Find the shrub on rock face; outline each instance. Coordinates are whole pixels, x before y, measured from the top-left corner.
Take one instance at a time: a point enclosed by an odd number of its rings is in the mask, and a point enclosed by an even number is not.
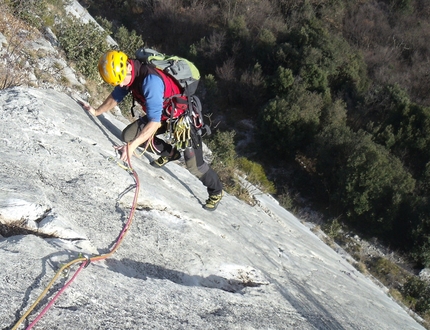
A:
[[[68,59],[74,64],[79,72],[92,79],[97,79],[99,76],[97,68],[98,61],[100,57],[109,47],[106,39],[108,35],[107,32],[101,31],[96,24],[91,22],[87,23],[80,23],[73,19],[66,19],[57,25],[56,29],[59,41],[61,46],[64,50]]]
[[[240,170],[244,172],[247,176],[247,180],[252,183],[259,186],[264,191],[271,194],[277,193],[274,184],[267,177],[263,167],[259,164],[255,162],[249,160],[244,157],[240,157],[237,161]]]
[[[47,2],[38,0],[13,0],[6,3],[12,8],[14,15],[18,17],[30,25],[39,29],[43,28],[44,22],[44,17],[46,21],[47,14],[49,16],[49,11],[47,9]]]
[[[416,312],[424,314],[430,312],[430,286],[425,282],[414,276],[411,276],[403,286],[401,290],[402,293],[409,304]]]

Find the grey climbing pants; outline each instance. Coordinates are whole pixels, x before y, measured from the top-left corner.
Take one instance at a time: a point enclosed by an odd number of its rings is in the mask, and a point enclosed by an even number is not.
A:
[[[209,195],[221,194],[223,187],[218,175],[204,160],[202,146],[202,137],[193,128],[191,132],[193,139],[192,146],[185,148],[184,155],[185,163],[189,172],[196,176],[203,184],[207,189]],[[140,133],[148,122],[147,116],[143,116],[134,122],[128,125],[122,132],[122,140],[125,142],[129,142],[135,139]],[[152,141],[148,141],[141,147],[146,148],[148,143],[149,143],[148,149],[158,155],[168,157],[174,147],[158,137],[154,136]],[[165,133],[167,128],[164,121],[161,126],[157,131],[155,135],[156,135]]]

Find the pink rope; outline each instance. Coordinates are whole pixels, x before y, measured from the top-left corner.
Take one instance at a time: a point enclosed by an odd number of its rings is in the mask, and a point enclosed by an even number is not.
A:
[[[58,298],[65,290],[75,279],[80,272],[84,268],[88,265],[90,261],[97,261],[102,260],[107,258],[114,253],[121,243],[132,222],[138,199],[138,195],[140,188],[140,184],[139,179],[136,172],[131,167],[130,157],[127,144],[127,162],[134,178],[136,185],[132,208],[128,219],[126,224],[123,228],[116,242],[110,252],[104,255],[92,257],[84,261],[81,265],[76,271],[72,278],[60,289],[48,304],[34,320],[30,324],[25,330],[30,330],[43,316],[55,302]]]
[[[81,265],[76,271],[72,278],[61,288],[49,303],[41,312],[36,318],[26,329],[26,330],[30,330],[40,319],[48,310],[54,303],[57,299],[64,291],[74,280],[87,263],[87,261],[86,261],[81,264]]]

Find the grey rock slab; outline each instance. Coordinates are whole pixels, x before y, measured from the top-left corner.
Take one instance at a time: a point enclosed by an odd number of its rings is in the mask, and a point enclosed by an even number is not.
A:
[[[292,214],[280,207],[272,197],[256,192],[257,205],[253,207],[226,193],[216,212],[207,212],[201,207],[207,196],[206,188],[178,162],[169,163],[163,169],[155,169],[148,164],[156,155],[147,154],[132,158],[132,166],[139,178],[140,188],[136,211],[124,240],[114,254],[105,260],[93,262],[83,270],[36,325],[34,329],[370,329],[424,329],[408,313],[369,279],[357,271],[340,255],[327,246]],[[56,91],[20,87],[0,91],[0,226],[21,220],[34,231],[0,237],[0,290],[4,303],[0,305],[0,329],[10,329],[36,300],[62,265],[82,255],[94,256],[109,253],[129,217],[135,191],[133,177],[121,167],[112,145],[120,145],[119,135],[126,124],[109,113],[95,118],[82,109],[70,96]],[[60,277],[47,295],[19,328],[23,328],[37,316],[77,269],[76,264],[70,268],[69,277]]]

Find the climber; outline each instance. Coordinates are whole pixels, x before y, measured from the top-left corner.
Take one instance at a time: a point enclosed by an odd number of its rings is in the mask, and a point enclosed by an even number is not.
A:
[[[129,59],[127,55],[121,51],[111,50],[101,56],[98,65],[99,72],[104,81],[115,87],[111,93],[96,110],[89,103],[82,107],[93,115],[97,116],[114,108],[130,92],[144,110],[146,114],[127,126],[122,133],[122,140],[128,144],[115,148],[121,153],[121,160],[126,161],[129,155],[133,155],[134,151],[140,146],[146,149],[148,147],[160,157],[150,163],[156,168],[160,168],[171,161],[181,159],[181,151],[156,136],[166,132],[168,119],[171,118],[171,111],[176,111],[177,107],[173,100],[177,94],[181,94],[180,87],[174,80],[162,71],[157,69],[153,66],[134,59]],[[183,150],[185,162],[188,170],[200,180],[207,189],[209,197],[203,206],[206,210],[213,211],[217,208],[223,196],[223,187],[218,175],[203,159],[202,142],[201,136],[194,127],[190,129],[192,138],[189,145]],[[186,107],[187,102],[181,102],[181,107]]]

